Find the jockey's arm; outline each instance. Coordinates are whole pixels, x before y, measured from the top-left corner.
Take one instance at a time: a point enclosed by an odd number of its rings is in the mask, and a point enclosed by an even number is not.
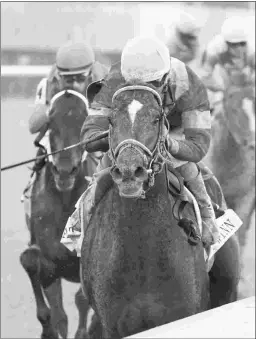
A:
[[[108,113],[109,115],[110,110],[104,107],[100,107],[97,103],[93,103],[89,111],[89,114],[84,123],[81,131],[80,140],[86,143],[82,146],[88,153],[99,151],[106,152],[109,148],[108,137],[86,144],[87,141],[95,137],[101,133],[108,130],[109,124]]]
[[[115,63],[117,64],[112,65],[111,69],[106,77],[102,87],[98,94],[94,98],[89,111],[89,114],[84,123],[82,128],[80,138],[83,143],[103,132],[108,130],[109,126],[109,116],[111,113],[111,105],[112,97],[117,87],[123,81],[120,72],[120,63]],[[88,152],[92,152],[101,151],[106,152],[109,148],[108,137],[92,142],[87,145],[85,143],[84,149]]]
[[[47,92],[47,78],[43,78],[40,82],[37,87],[34,112],[33,113],[29,119],[28,126],[29,124],[29,130],[31,134],[38,133],[42,128],[48,121],[48,118],[47,113],[48,107],[46,98]]]
[[[202,82],[192,70],[187,68],[189,75],[189,89],[176,101],[176,109],[181,115],[182,126],[184,130],[185,140],[175,140],[169,137],[169,151],[177,159],[196,163],[202,160],[205,155],[206,155],[210,145],[211,137],[211,119],[209,103],[206,89]]]
[[[202,64],[202,70],[200,71],[201,79],[206,87],[208,89],[214,92],[222,91],[226,90],[225,89],[221,83],[218,83],[214,76],[215,67],[218,63],[218,57],[214,55],[206,50],[203,57]]]

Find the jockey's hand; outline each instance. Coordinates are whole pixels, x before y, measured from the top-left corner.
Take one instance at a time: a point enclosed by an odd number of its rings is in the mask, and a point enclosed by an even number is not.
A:
[[[207,226],[203,225],[202,234],[202,241],[205,248],[209,248],[209,247],[217,242],[219,235],[219,233],[215,232],[211,232]],[[202,221],[203,223],[205,222],[203,221]]]
[[[173,155],[177,154],[179,147],[178,142],[168,134],[167,139],[168,151]]]

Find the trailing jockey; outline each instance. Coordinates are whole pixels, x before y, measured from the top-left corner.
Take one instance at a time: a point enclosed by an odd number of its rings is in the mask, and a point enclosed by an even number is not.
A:
[[[199,49],[199,42],[198,37],[201,29],[197,23],[194,17],[189,14],[185,12],[180,12],[176,21],[176,23],[171,26],[169,30],[167,42],[166,44],[169,50],[170,56],[178,59],[185,63],[189,63],[196,59]]]
[[[33,113],[29,120],[29,130],[31,134],[39,133],[38,142],[41,141],[41,145],[44,147],[39,147],[37,154],[38,157],[45,154],[45,146],[47,146],[48,141],[46,136],[44,137],[47,128],[48,116],[47,112],[49,108],[51,100],[55,94],[65,89],[72,89],[86,96],[86,91],[89,84],[96,81],[103,79],[108,72],[107,67],[96,61],[94,53],[91,47],[83,41],[77,42],[68,41],[68,42],[59,48],[56,55],[56,64],[54,64],[47,78],[43,78],[37,86],[35,102],[35,108]],[[45,159],[41,158],[36,161],[33,169],[33,173],[41,170],[45,163]],[[25,193],[30,186],[30,182],[24,192]]]
[[[198,202],[203,223],[202,242],[207,247],[216,242],[219,234],[218,228],[215,221],[215,215],[210,198],[207,193],[202,175],[197,164],[207,153],[211,138],[211,118],[206,88],[196,74],[180,60],[169,56],[169,51],[165,44],[157,39],[144,37],[137,37],[127,42],[122,52],[121,62],[113,65],[107,77],[103,80],[101,89],[95,96],[81,132],[81,140],[85,141],[107,130],[109,126],[109,117],[111,110],[112,97],[119,85],[135,80],[154,85],[157,90],[163,98],[164,107],[170,126],[170,132],[168,136],[168,149],[173,157],[174,166],[183,178],[185,184],[193,194]],[[89,219],[91,208],[97,201],[97,179],[112,166],[108,153],[105,153],[98,167],[91,185],[77,203],[77,208],[69,220],[66,229],[73,229],[69,224],[77,224],[76,231],[79,236],[79,210],[80,202],[84,197],[87,211],[83,211],[84,219]],[[85,146],[85,150],[89,152],[101,151],[107,152],[109,148],[107,136],[100,140],[91,143]],[[75,234],[65,232],[61,242],[67,245]]]
[[[201,79],[209,91],[209,96],[211,107],[212,109],[223,110],[222,100],[223,98],[223,92],[232,85],[244,87],[244,86],[249,85],[255,86],[255,41],[251,41],[249,38],[249,34],[246,30],[247,25],[244,18],[239,17],[232,17],[225,20],[221,28],[221,32],[210,41],[205,50],[202,57],[202,74],[200,71]]]

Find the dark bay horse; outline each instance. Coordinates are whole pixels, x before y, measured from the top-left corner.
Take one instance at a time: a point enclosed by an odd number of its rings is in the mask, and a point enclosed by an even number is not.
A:
[[[167,167],[161,150],[165,141],[163,129],[165,121],[161,98],[152,85],[128,84],[116,91],[113,97],[112,114],[109,119],[110,123],[109,152],[113,165],[110,172],[114,182],[95,207],[89,224],[85,231],[81,254],[81,279],[83,290],[94,314],[92,323],[94,328],[88,331],[90,337],[117,339],[201,312],[213,307],[235,300],[238,277],[238,247],[233,238],[225,244],[211,271],[210,279],[207,271],[202,243],[193,246],[188,241],[188,237],[172,212],[175,201],[174,197],[170,196],[167,187]],[[225,268],[223,256],[236,268],[232,273],[232,283],[225,284],[220,278]],[[192,205],[186,205],[183,216],[193,221],[197,231],[198,226]],[[95,328],[103,333],[94,336],[93,332]],[[230,280],[225,276],[224,282]]]
[[[79,146],[63,151],[52,156],[52,161],[48,161],[44,167],[37,175],[30,194],[31,214],[26,216],[26,220],[30,233],[30,246],[20,255],[20,260],[30,279],[35,297],[37,310],[37,317],[42,325],[42,338],[58,338],[60,334],[63,338],[67,338],[67,317],[63,307],[62,300],[61,277],[73,282],[80,283],[79,270],[79,259],[74,252],[69,251],[60,241],[67,220],[74,210],[75,204],[82,193],[87,187],[88,183],[84,177],[89,174],[82,162],[82,148]],[[78,92],[68,90],[58,93],[53,97],[49,114],[49,144],[52,152],[79,143],[80,131],[88,112],[88,103],[86,98]],[[76,301],[82,320],[87,305],[80,291],[76,295]],[[50,307],[45,303],[45,296]]]
[[[255,209],[255,87],[241,84],[238,86],[230,86],[224,96],[223,106],[224,110],[219,112],[213,117],[212,128],[212,141],[210,149],[204,161],[211,169],[218,179],[221,185],[228,207],[233,209],[238,215],[243,222],[243,224],[238,233],[241,249],[243,249],[246,239],[246,232],[251,224],[252,220],[252,216]]]

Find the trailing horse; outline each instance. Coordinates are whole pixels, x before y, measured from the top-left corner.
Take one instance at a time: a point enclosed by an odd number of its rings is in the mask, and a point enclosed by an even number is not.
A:
[[[67,338],[67,317],[63,307],[62,300],[61,277],[69,281],[79,283],[79,259],[74,252],[69,251],[60,241],[67,219],[73,211],[76,203],[81,194],[87,187],[88,183],[84,176],[88,174],[86,163],[82,163],[82,148],[78,146],[52,155],[52,161],[47,161],[41,171],[37,173],[28,198],[30,205],[30,213],[26,215],[26,220],[30,233],[30,240],[29,247],[20,255],[20,260],[30,279],[35,297],[37,310],[37,317],[43,328],[41,338],[49,338]],[[78,92],[67,90],[59,93],[52,98],[49,114],[49,143],[52,152],[77,144],[79,140],[81,127],[88,113],[88,103],[86,98]],[[87,304],[79,289],[76,295],[76,303],[79,310],[80,319],[84,319],[87,308]],[[95,164],[91,162],[91,166],[95,168]],[[45,296],[48,302],[49,308],[45,301]],[[83,325],[80,320],[79,327]]]
[[[200,224],[192,204],[186,204],[176,212],[177,195],[171,195],[169,191],[169,176],[167,167],[170,163],[167,158],[165,144],[164,125],[166,121],[161,98],[153,86],[139,84],[127,85],[116,91],[113,97],[112,113],[110,117],[109,154],[112,160],[111,171],[103,176],[99,181],[113,180],[113,184],[108,188],[94,208],[89,223],[85,229],[81,253],[81,280],[84,293],[92,309],[93,317],[91,329],[88,324],[88,335],[94,338],[121,338],[157,326],[186,317],[235,300],[239,273],[238,247],[235,237],[231,237],[217,254],[209,276],[204,256],[204,250],[200,237]],[[226,275],[223,271],[230,265]]]
[[[230,86],[224,95],[223,110],[214,115],[212,125],[212,140],[210,149],[204,161],[212,170],[220,182],[228,207],[233,209],[241,219],[243,221],[243,225],[238,232],[241,248],[244,247],[246,240],[246,232],[251,224],[253,212],[255,209],[255,87],[251,86],[240,86]]]

